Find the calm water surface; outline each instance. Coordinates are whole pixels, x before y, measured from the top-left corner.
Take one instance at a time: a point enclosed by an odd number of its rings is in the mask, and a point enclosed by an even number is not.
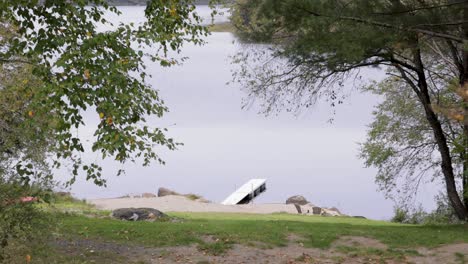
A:
[[[384,199],[374,182],[375,169],[364,168],[362,160],[357,159],[359,143],[365,140],[366,125],[371,122],[371,112],[378,99],[372,96],[355,93],[336,109],[336,116],[332,115],[333,109],[323,102],[297,116],[284,114],[267,117],[258,114],[255,109],[241,110],[241,101],[245,96],[240,87],[225,84],[232,79],[230,57],[242,48],[230,33],[213,33],[207,40],[207,46],[186,46],[182,54],[191,58],[181,66],[165,69],[149,63],[149,71],[154,75],[150,83],[158,90],[171,111],[162,119],[149,121],[152,125],[169,128],[169,135],[185,145],[175,152],[161,151],[167,166],[155,164],[149,167],[143,167],[139,164],[120,165],[111,161],[102,161],[109,187],[100,188],[79,179],[71,191],[78,197],[90,199],[151,192],[155,193],[159,187],[167,187],[182,193],[196,193],[216,202],[220,202],[238,187],[251,178],[267,178],[267,190],[255,203],[283,202],[291,195],[301,194],[318,206],[336,206],[345,213],[379,219],[388,219],[392,214],[392,202]],[[141,21],[143,7],[122,7],[123,16],[111,18],[115,21]],[[87,127],[79,131],[81,137],[90,138],[97,123],[97,115],[93,112],[86,112]],[[425,195],[419,198],[428,206],[432,205],[430,196],[435,190],[423,185],[421,192]],[[376,70],[363,73],[370,78],[382,78],[382,73]],[[91,161],[100,161],[97,153],[87,153],[83,159]],[[115,169],[126,168],[127,175],[114,178]],[[210,10],[206,7],[199,7],[199,12],[208,19]],[[67,179],[68,171],[61,171],[61,179]],[[226,17],[218,16],[215,21],[227,21]],[[332,117],[336,120],[332,124],[327,121]]]

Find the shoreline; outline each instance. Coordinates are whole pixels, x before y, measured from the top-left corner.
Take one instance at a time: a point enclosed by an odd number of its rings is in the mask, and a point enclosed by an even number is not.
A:
[[[195,201],[183,196],[177,195],[167,195],[169,196],[144,198],[106,198],[89,200],[88,202],[97,208],[103,210],[113,210],[123,208],[153,208],[163,212],[193,212],[206,213],[204,212],[232,213],[265,214],[285,213],[290,214],[313,215],[336,216],[346,216],[338,212],[325,208],[320,208],[321,210],[318,214],[313,208],[319,208],[311,204],[303,205],[299,206],[294,204],[275,203],[257,204],[256,203],[236,205],[225,205],[216,203]]]

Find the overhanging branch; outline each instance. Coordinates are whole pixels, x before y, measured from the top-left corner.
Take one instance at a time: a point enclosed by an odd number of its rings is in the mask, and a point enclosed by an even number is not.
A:
[[[321,17],[330,18],[338,20],[350,21],[368,25],[371,25],[383,28],[391,29],[400,31],[413,32],[444,39],[455,41],[459,43],[463,43],[464,39],[460,37],[444,33],[436,32],[424,29],[403,27],[401,26],[397,26],[390,24],[362,18],[357,17],[343,16],[336,16],[328,15],[316,12],[299,7],[296,6],[296,8],[316,17]]]

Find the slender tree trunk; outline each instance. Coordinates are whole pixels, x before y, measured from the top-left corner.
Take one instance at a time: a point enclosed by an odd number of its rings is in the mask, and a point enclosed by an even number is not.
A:
[[[432,109],[430,105],[425,106],[426,117],[433,131],[438,147],[439,151],[441,155],[441,167],[445,180],[447,192],[448,197],[457,215],[460,220],[468,220],[468,212],[464,204],[461,200],[457,191],[455,177],[452,164],[452,159],[450,155],[450,151],[448,147],[446,138],[443,132],[440,122],[435,114]]]
[[[444,176],[448,198],[459,219],[462,220],[468,220],[468,211],[457,190],[455,177],[452,160],[450,149],[448,146],[447,139],[443,131],[443,129],[439,119],[432,108],[430,95],[423,64],[421,57],[421,52],[418,44],[416,46],[414,52],[414,63],[417,69],[419,91],[417,93],[425,111],[426,118],[432,129],[441,157],[441,169]],[[416,44],[419,42],[416,39]]]
[[[468,209],[468,48],[466,46],[468,39],[468,22],[463,23],[463,38],[465,42],[462,47],[463,51],[462,52],[463,68],[460,74],[460,83],[463,95],[462,96],[463,100],[464,116],[464,124],[463,128],[464,134],[464,146],[463,155],[464,159],[463,164],[463,194],[465,207]],[[466,3],[463,8],[463,13],[464,21],[468,21],[468,3]]]
[[[452,164],[452,160],[449,147],[440,122],[437,116],[430,105],[430,101],[426,101],[429,97],[427,93],[427,98],[424,94],[424,100],[421,100],[424,106],[426,117],[433,131],[435,139],[437,143],[439,151],[441,155],[441,166],[442,172],[444,176],[448,198],[459,219],[462,220],[468,220],[468,212],[457,191],[455,177],[453,168]]]

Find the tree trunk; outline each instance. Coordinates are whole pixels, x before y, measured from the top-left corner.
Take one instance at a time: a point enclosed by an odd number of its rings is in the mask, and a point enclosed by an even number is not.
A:
[[[456,186],[455,177],[452,164],[452,160],[449,149],[447,144],[447,140],[443,132],[443,130],[439,120],[429,104],[423,102],[427,119],[433,131],[438,147],[439,151],[441,155],[441,166],[442,172],[444,176],[446,185],[447,195],[451,204],[457,215],[460,220],[468,220],[468,211],[459,196]]]
[[[460,74],[460,83],[462,91],[463,104],[464,112],[464,147],[463,154],[464,159],[463,164],[463,182],[462,180],[463,188],[463,194],[465,207],[468,209],[468,47],[466,47],[466,42],[468,39],[468,22],[463,23],[463,39],[466,41],[462,45],[462,52],[463,68]],[[463,12],[464,21],[468,21],[468,3],[464,3]]]
[[[423,63],[421,57],[421,53],[419,45],[416,45],[414,53],[414,63],[417,69],[418,83],[419,91],[417,91],[418,96],[424,108],[426,117],[432,129],[441,157],[441,169],[444,176],[448,198],[457,216],[461,220],[468,220],[468,211],[457,190],[455,177],[450,149],[448,146],[447,139],[443,131],[443,129],[439,119],[435,113],[431,105],[431,101]],[[416,44],[418,44],[418,40],[416,40]]]

